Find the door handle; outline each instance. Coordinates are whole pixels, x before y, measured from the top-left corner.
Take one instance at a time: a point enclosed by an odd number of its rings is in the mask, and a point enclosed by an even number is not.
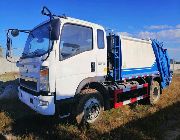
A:
[[[95,72],[95,62],[91,62],[91,72]]]

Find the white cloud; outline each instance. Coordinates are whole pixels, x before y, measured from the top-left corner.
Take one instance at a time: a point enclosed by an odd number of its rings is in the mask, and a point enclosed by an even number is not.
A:
[[[177,27],[176,28],[180,29],[180,24],[179,24],[175,26]]]
[[[159,39],[165,41],[167,41],[180,42],[180,29],[171,29],[167,30],[163,30],[156,32],[143,31],[138,33],[139,34],[134,35],[136,36],[143,39],[151,38],[154,39]]]
[[[136,33],[122,32],[119,34],[123,35],[133,37],[144,39],[158,39],[159,41],[164,43],[164,47],[167,48],[170,58],[175,58],[175,59],[180,61],[180,28],[180,24],[178,24],[174,26],[164,25],[158,25],[146,26],[142,28],[142,31]]]
[[[139,38],[145,39],[154,38],[152,39],[156,38],[156,33],[152,32],[144,31],[139,32],[137,35],[134,36],[137,36]]]
[[[127,36],[132,37],[133,35],[127,32],[118,32],[120,33],[116,33],[124,36]]]
[[[176,51],[174,52],[180,52],[180,47],[176,47],[178,48],[167,48],[168,51],[174,51],[172,52]]]
[[[164,30],[157,33],[160,38],[169,39],[180,39],[180,29],[172,29],[170,30]]]
[[[144,28],[148,30],[156,30],[169,29],[173,28],[173,26],[165,25],[151,25],[149,26],[145,26]]]
[[[165,25],[156,25],[144,26],[144,29],[149,30],[161,30],[174,29],[180,29],[180,24],[178,24],[174,26],[172,26],[164,24]]]
[[[135,37],[143,39],[157,39],[161,41],[167,42],[180,43],[180,24],[175,25],[177,26],[162,25],[158,25],[146,26],[146,28],[151,29],[162,29],[160,30],[151,30],[153,31],[147,30],[141,31],[137,33],[133,34],[132,34],[128,32],[119,32],[120,35],[128,36],[133,37]]]

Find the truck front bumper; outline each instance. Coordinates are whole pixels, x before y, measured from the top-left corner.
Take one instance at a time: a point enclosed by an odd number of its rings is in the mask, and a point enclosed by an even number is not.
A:
[[[20,86],[18,89],[19,93],[18,94],[20,100],[27,105],[32,109],[39,113],[43,115],[54,115],[55,113],[55,109],[54,96],[34,96],[20,89]]]

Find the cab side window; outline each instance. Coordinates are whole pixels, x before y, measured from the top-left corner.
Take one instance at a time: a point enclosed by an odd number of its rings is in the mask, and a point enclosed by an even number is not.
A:
[[[99,29],[97,31],[97,44],[99,49],[104,49],[104,31]]]
[[[83,52],[88,51],[93,49],[93,33],[92,28],[78,25],[72,24],[65,24],[62,30],[61,36],[60,47],[60,60],[62,60],[66,59]]]

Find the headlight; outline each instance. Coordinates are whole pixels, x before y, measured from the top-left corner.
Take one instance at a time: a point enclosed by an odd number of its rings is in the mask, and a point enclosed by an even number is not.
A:
[[[48,67],[41,67],[40,74],[40,90],[43,91],[49,91],[49,71]]]

